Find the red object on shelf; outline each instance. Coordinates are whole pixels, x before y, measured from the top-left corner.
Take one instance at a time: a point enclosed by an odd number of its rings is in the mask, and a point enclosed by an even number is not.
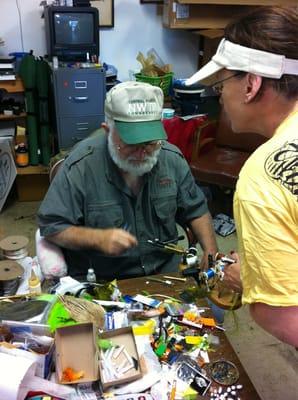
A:
[[[190,163],[192,158],[193,146],[195,142],[196,135],[195,135],[199,127],[207,121],[208,117],[204,115],[202,116],[194,117],[185,121],[185,120],[180,117],[176,116],[172,118],[163,120],[163,124],[168,137],[168,142],[169,142],[175,145],[180,149],[188,163]],[[203,140],[205,138],[199,138],[199,140]]]

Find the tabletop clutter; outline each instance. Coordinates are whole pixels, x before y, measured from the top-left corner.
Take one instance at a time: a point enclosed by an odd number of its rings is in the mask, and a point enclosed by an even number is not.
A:
[[[7,259],[0,262],[0,318],[0,399],[6,400],[73,399],[97,399],[110,397],[121,400],[127,399],[182,399],[189,400],[199,398],[236,400],[241,399],[242,384],[237,367],[234,363],[219,356],[209,358],[210,352],[216,354],[219,348],[223,328],[217,324],[204,300],[188,303],[183,295],[196,283],[189,278],[176,275],[144,277],[145,288],[159,288],[159,293],[149,294],[145,291],[131,295],[121,292],[117,281],[107,282],[80,282],[68,276],[62,277],[57,281],[43,281],[43,292],[30,289],[30,280],[43,279],[35,263],[19,264],[14,260]],[[22,294],[8,295],[2,289],[14,280],[15,275],[20,276],[20,269],[27,269],[27,288]],[[26,251],[13,247],[9,238],[1,245],[6,247],[11,258]],[[180,297],[173,289],[173,297],[163,294],[165,287],[172,289],[182,286]],[[13,242],[25,247],[25,241],[20,237],[14,237]]]

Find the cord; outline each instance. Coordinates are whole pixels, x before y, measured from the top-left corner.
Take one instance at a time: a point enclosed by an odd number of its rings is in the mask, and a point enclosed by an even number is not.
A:
[[[22,21],[20,8],[18,0],[16,0],[16,6],[18,11],[19,21],[20,32],[21,42],[22,52],[24,52],[24,45],[23,34]]]

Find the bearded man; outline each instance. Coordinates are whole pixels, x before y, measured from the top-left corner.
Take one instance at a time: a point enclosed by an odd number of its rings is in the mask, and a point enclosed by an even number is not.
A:
[[[163,91],[159,88],[142,82],[124,82],[113,87],[107,94],[105,105],[106,122],[97,133],[79,143],[67,157],[51,185],[40,207],[38,218],[41,234],[49,241],[56,244],[62,248],[68,267],[68,274],[75,277],[85,276],[88,268],[93,268],[98,279],[120,279],[176,271],[181,257],[167,252],[148,244],[148,240],[157,238],[163,241],[175,240],[178,236],[176,222],[190,227],[203,250],[202,266],[207,266],[208,254],[216,254],[217,247],[210,214],[208,210],[206,198],[193,179],[188,165],[180,151],[166,141],[167,137],[161,121],[163,102]]]

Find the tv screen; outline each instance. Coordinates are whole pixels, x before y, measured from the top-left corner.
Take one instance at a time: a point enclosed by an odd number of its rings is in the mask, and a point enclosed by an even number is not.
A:
[[[78,13],[74,13],[64,14],[59,12],[54,14],[54,20],[55,38],[56,44],[85,44],[92,43],[94,40],[93,15],[89,13],[82,14]]]
[[[88,53],[90,57],[94,56],[99,57],[99,20],[98,9],[93,7],[74,7],[52,6],[46,6],[44,10],[47,53],[50,59],[56,55],[60,61],[85,61]]]

